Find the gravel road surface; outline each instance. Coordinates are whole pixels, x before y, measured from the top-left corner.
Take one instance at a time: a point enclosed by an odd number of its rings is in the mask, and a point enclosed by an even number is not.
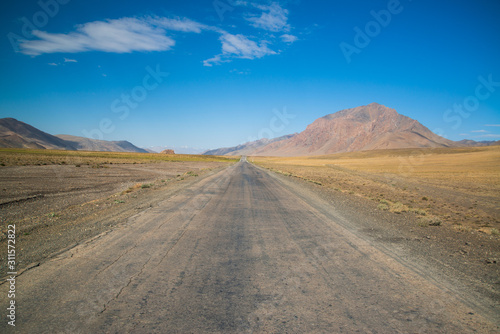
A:
[[[100,235],[18,276],[16,282],[16,329],[6,323],[8,283],[0,286],[2,318],[0,332],[41,333],[200,333],[207,332],[250,333],[493,333],[498,331],[494,317],[483,312],[478,312],[447,288],[445,282],[436,281],[387,249],[383,249],[348,227],[352,224],[330,206],[294,189],[262,169],[242,161],[183,189],[154,207],[140,212],[112,231]]]

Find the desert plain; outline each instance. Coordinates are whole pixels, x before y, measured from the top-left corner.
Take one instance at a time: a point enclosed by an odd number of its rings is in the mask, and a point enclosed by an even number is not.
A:
[[[335,226],[357,241],[349,246],[360,256],[358,264],[370,273],[371,257],[358,248],[358,242],[388,256],[440,290],[440,297],[433,302],[419,300],[418,293],[414,296],[423,309],[405,311],[400,309],[392,317],[427,322],[428,328],[475,328],[482,332],[492,332],[498,325],[500,239],[499,234],[500,146],[490,147],[380,150],[305,157],[234,157],[7,149],[0,150],[0,176],[1,248],[7,245],[7,225],[16,224],[18,273],[28,281],[39,266],[41,272],[70,261],[84,250],[130,231],[148,227],[139,223],[144,218],[160,213],[158,223],[177,216],[179,212],[199,212],[197,217],[186,220],[179,230],[163,236],[177,240],[174,245],[195,249],[185,265],[197,263],[191,270],[201,270],[208,258],[198,263],[195,255],[199,240],[214,243],[215,255],[226,259],[228,250],[245,257],[245,269],[253,268],[252,251],[247,254],[244,231],[268,231],[265,238],[281,256],[293,256],[280,249],[285,247],[302,247],[313,279],[321,280],[322,267],[335,271],[337,240],[330,240],[325,244],[310,244]],[[295,328],[313,328],[314,323],[289,315],[295,322],[276,322],[287,308],[279,303],[271,314],[267,302],[262,302],[255,313],[240,324],[230,322],[232,315],[226,314],[209,328]],[[235,278],[240,271],[228,272],[214,296],[228,293],[241,285]],[[181,271],[171,278],[172,293],[187,279],[196,281],[196,277]],[[123,286],[116,293],[95,316],[107,311],[107,307],[119,299]],[[295,234],[293,242],[279,247],[270,239],[287,238]],[[309,290],[300,287],[301,277],[292,290],[306,299]],[[309,203],[294,216],[293,201]],[[319,219],[327,225],[305,221],[303,214]],[[123,283],[127,289],[138,273],[127,279],[127,270]],[[215,239],[211,241],[202,232],[213,228]],[[344,273],[353,279],[360,279],[354,269]],[[160,243],[161,237],[148,229],[147,234]],[[2,258],[1,276],[6,274],[6,258]],[[215,257],[213,265],[228,269],[225,262],[218,263]],[[217,196],[233,198],[235,203],[219,200]],[[252,283],[264,286],[271,284],[265,279]],[[279,187],[281,199],[271,196]],[[333,218],[323,217],[321,212],[330,212]],[[182,328],[186,323],[168,322]],[[390,279],[398,280],[399,276],[388,273]],[[257,200],[267,207],[254,207]],[[220,275],[208,269],[207,276]],[[443,320],[450,316],[453,311],[455,320]],[[169,202],[173,207],[166,210],[164,204]],[[258,302],[260,295],[249,294]],[[283,265],[290,266],[291,262],[282,260]],[[291,230],[295,223],[301,230]],[[266,216],[273,213],[276,221]],[[124,252],[135,251],[136,245]],[[180,198],[188,202],[179,205]],[[275,287],[283,287],[280,280]],[[157,228],[170,225],[162,223]]]

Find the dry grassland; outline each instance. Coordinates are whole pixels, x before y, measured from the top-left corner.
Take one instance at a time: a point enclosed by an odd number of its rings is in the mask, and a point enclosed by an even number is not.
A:
[[[199,155],[168,154],[148,153],[110,152],[80,151],[49,150],[16,149],[4,148],[0,148],[0,167],[5,166],[54,165],[86,165],[101,166],[107,164],[138,164],[168,162],[235,162],[239,158],[230,157]]]
[[[418,216],[420,226],[432,226],[447,225],[464,232],[475,230],[494,235],[499,235],[500,223],[500,146],[474,148],[386,150],[346,153],[325,156],[280,158],[276,157],[253,157],[249,159],[257,164],[283,174],[308,180],[325,188],[363,197],[379,202],[378,208],[396,213],[411,212]]]

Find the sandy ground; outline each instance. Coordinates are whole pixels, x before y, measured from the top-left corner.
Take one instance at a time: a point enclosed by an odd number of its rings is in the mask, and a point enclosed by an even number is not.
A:
[[[22,268],[42,260],[53,253],[96,235],[123,221],[123,217],[149,206],[153,200],[147,195],[158,190],[176,190],[197,177],[227,164],[215,162],[166,162],[145,164],[108,164],[96,169],[89,165],[76,166],[71,165],[23,166],[0,167],[0,246],[6,248],[7,224],[16,224],[18,242],[20,246],[18,253],[18,267]],[[6,273],[6,252],[1,252],[0,278]]]

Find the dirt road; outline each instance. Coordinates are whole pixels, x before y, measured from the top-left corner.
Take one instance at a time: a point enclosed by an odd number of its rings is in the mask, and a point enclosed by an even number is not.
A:
[[[213,332],[298,333],[442,333],[497,332],[495,317],[463,303],[464,296],[456,296],[446,288],[446,282],[439,282],[368,240],[348,227],[350,222],[334,210],[303,193],[298,192],[264,170],[242,161],[183,190],[154,207],[135,215],[119,228],[88,241],[17,277],[16,286],[16,333],[187,333]],[[0,286],[2,314],[6,312],[8,283]],[[14,332],[2,315],[0,333]]]

